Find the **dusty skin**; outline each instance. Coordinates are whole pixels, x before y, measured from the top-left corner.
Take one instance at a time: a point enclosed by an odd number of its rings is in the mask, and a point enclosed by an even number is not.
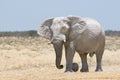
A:
[[[108,79],[109,80],[119,80],[120,78],[120,37],[106,37],[106,46],[103,58],[103,72],[94,72],[96,64],[95,60],[95,56],[94,55],[91,59],[88,55],[88,59],[89,69],[90,71],[85,73],[81,73],[80,70],[76,72],[70,73],[64,73],[65,67],[65,58],[63,54],[62,63],[64,65],[64,69],[60,70],[58,70],[55,66],[55,54],[52,45],[48,45],[49,41],[48,40],[37,37],[33,38],[29,37],[28,38],[18,37],[20,38],[14,37],[0,37],[0,80],[104,80]],[[73,61],[79,64],[79,68],[81,68],[81,62],[79,57],[77,53],[76,53]]]

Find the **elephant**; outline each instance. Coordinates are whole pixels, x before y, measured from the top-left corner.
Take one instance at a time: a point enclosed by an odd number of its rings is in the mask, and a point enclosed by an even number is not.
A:
[[[102,57],[104,52],[105,42],[105,33],[99,22],[91,18],[85,18],[77,16],[67,16],[65,17],[59,17],[51,18],[47,19],[42,23],[37,32],[39,35],[40,36],[49,40],[53,45],[56,55],[56,61],[55,59],[56,66],[58,69],[62,69],[63,67],[63,65],[61,65],[62,54],[63,46],[65,47],[65,51],[66,65],[65,72],[73,72],[72,68],[73,58],[76,51],[79,55],[81,59],[82,67],[80,71],[83,72],[87,72],[89,71],[88,67],[87,58],[88,53],[91,58],[95,53],[96,57],[96,70],[94,71],[102,71]]]

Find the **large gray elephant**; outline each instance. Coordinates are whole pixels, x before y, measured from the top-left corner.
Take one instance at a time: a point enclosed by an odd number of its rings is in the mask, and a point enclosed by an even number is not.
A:
[[[73,58],[75,53],[75,51],[79,53],[80,57],[81,57],[82,67],[80,71],[83,72],[87,72],[89,71],[88,67],[87,58],[87,54],[88,54],[92,57],[95,53],[96,57],[96,62],[97,64],[95,72],[96,71],[102,71],[102,68],[101,63],[104,50],[105,42],[105,35],[104,31],[101,27],[101,26],[96,20],[89,18],[83,18],[76,16],[69,16],[67,17],[58,17],[45,20],[41,25],[38,31],[38,34],[42,37],[49,39],[53,45],[55,50],[56,56],[56,66],[58,69],[62,69],[63,67],[63,65],[61,65],[61,61],[63,45],[65,46],[66,65],[66,69],[65,72],[70,72],[74,71],[72,69]]]

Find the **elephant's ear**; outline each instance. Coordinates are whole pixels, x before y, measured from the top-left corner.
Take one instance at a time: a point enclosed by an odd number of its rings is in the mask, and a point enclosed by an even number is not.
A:
[[[74,37],[78,34],[82,34],[85,30],[87,25],[86,26],[86,22],[81,18],[76,16],[69,16],[68,19],[70,20],[69,23],[71,29],[70,32],[70,36]]]
[[[52,35],[52,33],[50,29],[51,24],[52,26],[53,19],[52,17],[52,19],[48,19],[43,22],[40,27],[37,33],[42,37],[50,40]]]
[[[69,21],[68,25],[69,23],[69,26],[72,26],[80,20],[80,17],[76,16],[69,16],[67,17]]]

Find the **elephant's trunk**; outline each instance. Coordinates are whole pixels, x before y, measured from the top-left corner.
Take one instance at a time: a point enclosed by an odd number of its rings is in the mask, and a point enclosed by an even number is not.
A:
[[[56,57],[56,66],[58,69],[62,69],[63,67],[63,65],[61,65],[62,53],[63,46],[63,42],[56,42],[58,43],[53,43],[54,49],[55,49]]]

